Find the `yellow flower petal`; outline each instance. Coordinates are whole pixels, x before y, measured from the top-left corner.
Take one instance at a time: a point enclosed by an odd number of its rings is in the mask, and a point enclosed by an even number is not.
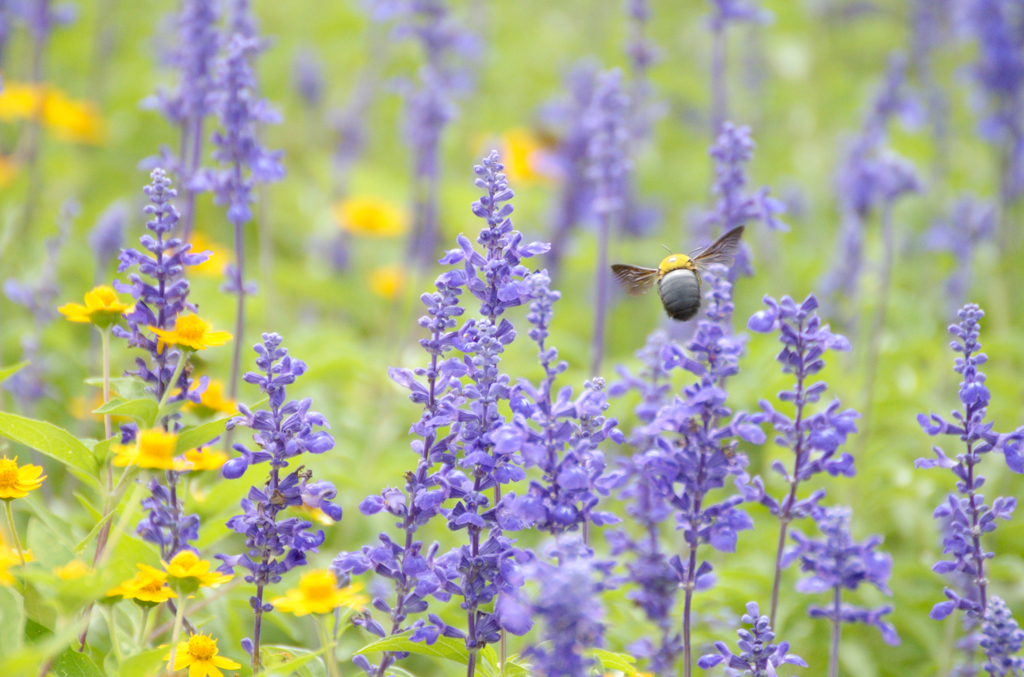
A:
[[[195,350],[201,350],[226,344],[233,337],[228,332],[218,331],[212,331],[212,324],[195,315],[177,317],[174,329],[170,331],[150,326],[149,329],[155,333],[163,344],[177,345]]]
[[[12,499],[24,497],[27,493],[40,487],[46,476],[42,474],[42,467],[26,465],[19,468],[16,459],[12,460],[4,456],[0,461],[0,499]]]
[[[407,219],[404,210],[372,197],[354,197],[337,203],[332,210],[333,215],[340,228],[355,235],[373,237],[390,237],[399,235],[406,231]]]

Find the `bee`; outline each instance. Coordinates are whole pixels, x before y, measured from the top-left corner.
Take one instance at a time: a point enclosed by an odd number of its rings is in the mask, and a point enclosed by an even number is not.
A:
[[[657,279],[660,298],[667,314],[675,320],[684,321],[691,319],[701,307],[701,272],[710,264],[731,265],[745,227],[739,226],[726,233],[712,244],[692,257],[684,254],[671,254],[662,260],[658,269],[619,264],[612,265],[613,273],[629,295],[637,296],[646,293]]]

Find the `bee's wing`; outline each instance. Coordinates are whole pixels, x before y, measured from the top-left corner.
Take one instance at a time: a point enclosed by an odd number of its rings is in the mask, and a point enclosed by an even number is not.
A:
[[[744,226],[739,226],[729,231],[699,254],[693,258],[694,264],[701,269],[711,264],[722,264],[728,266],[732,265],[735,253],[744,230]]]
[[[636,296],[641,295],[649,291],[658,275],[658,269],[653,269],[621,264],[614,264],[611,269],[616,278],[624,288],[628,294]]]

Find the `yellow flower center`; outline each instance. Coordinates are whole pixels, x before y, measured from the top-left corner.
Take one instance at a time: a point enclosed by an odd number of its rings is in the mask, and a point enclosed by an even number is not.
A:
[[[300,579],[300,590],[304,598],[314,600],[329,598],[334,593],[336,580],[335,576],[330,571],[319,571],[315,572],[311,572]]]
[[[141,432],[139,435],[139,453],[148,456],[166,458],[173,457],[177,440],[177,435],[172,433],[168,433],[158,429]]]
[[[198,661],[208,661],[218,653],[217,648],[216,641],[211,637],[200,634],[196,634],[189,639],[188,646],[188,652],[192,658]]]
[[[194,552],[187,550],[183,550],[174,556],[170,563],[179,567],[185,570],[188,570],[195,566],[199,560],[198,556]]]
[[[117,294],[111,287],[105,286],[99,286],[93,289],[93,293],[99,302],[101,308],[109,308],[119,302]]]
[[[144,585],[140,587],[140,590],[147,593],[158,593],[164,586],[164,582],[155,579],[148,582]]]
[[[174,330],[182,339],[192,341],[197,341],[201,339],[206,335],[207,329],[207,323],[195,315],[188,315],[177,319]]]
[[[19,480],[18,467],[16,461],[5,459],[0,459],[0,489],[10,489],[16,486]]]

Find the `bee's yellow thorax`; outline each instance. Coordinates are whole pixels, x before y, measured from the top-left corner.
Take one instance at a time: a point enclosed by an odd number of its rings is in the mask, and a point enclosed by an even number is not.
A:
[[[693,263],[689,256],[681,254],[671,254],[660,262],[659,269],[659,276],[661,277],[674,270],[683,269],[694,270],[695,268]]]

